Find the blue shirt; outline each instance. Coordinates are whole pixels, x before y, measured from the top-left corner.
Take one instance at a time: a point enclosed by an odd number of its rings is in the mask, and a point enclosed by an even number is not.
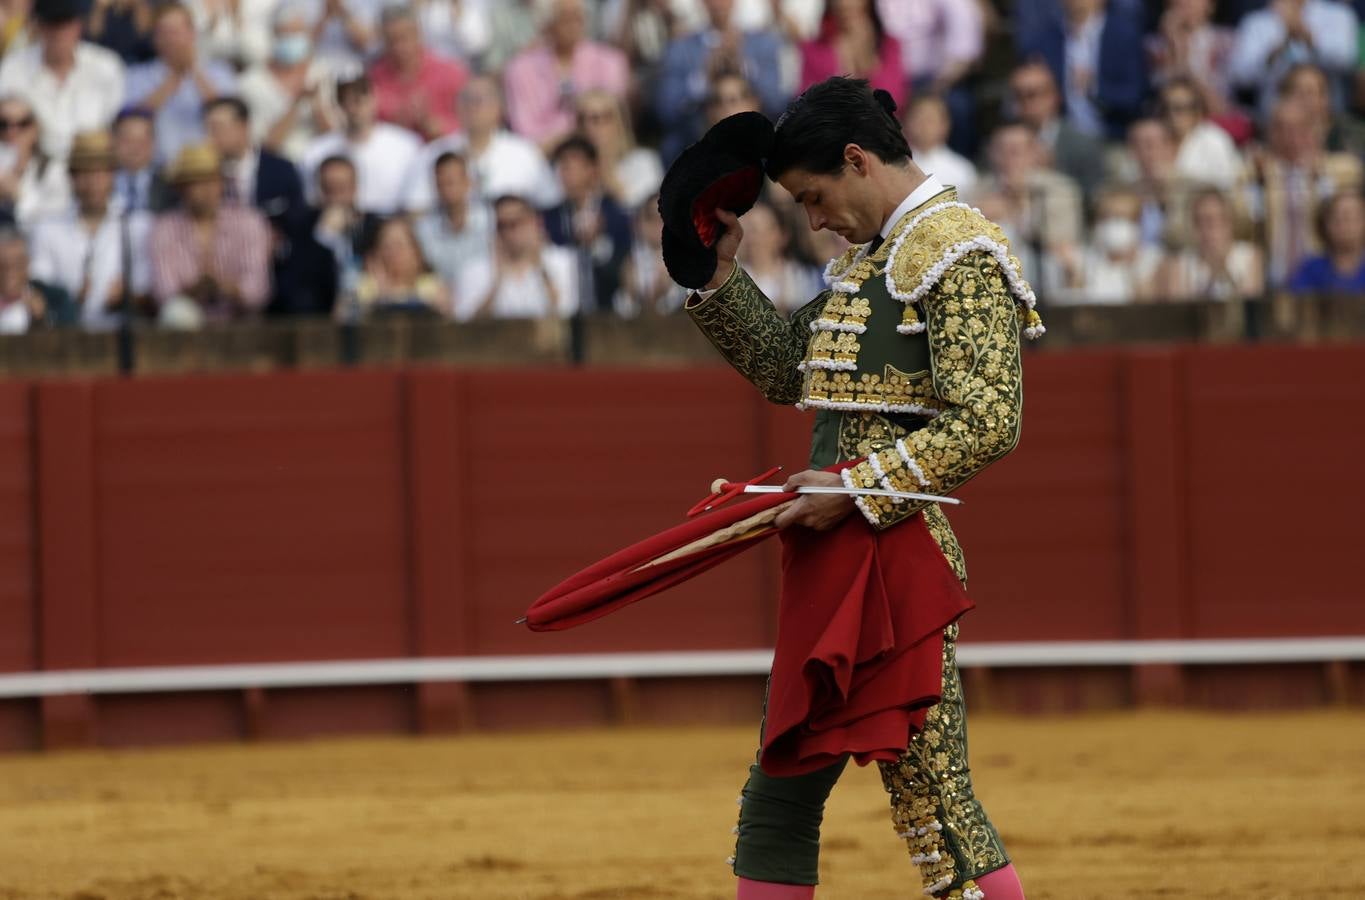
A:
[[[157,112],[155,124],[158,159],[163,162],[172,162],[183,146],[203,140],[202,109],[204,102],[194,78],[187,75],[182,80],[174,94],[170,96]],[[169,74],[169,68],[158,59],[129,69],[126,82],[126,103],[133,106],[140,105],[161,86]],[[219,61],[204,61],[200,66],[219,96],[234,94],[236,90],[236,78],[231,68]]]
[[[1365,293],[1365,260],[1361,263],[1353,273],[1343,274],[1336,271],[1329,257],[1316,255],[1305,260],[1290,279],[1288,285],[1291,292],[1298,293]]]

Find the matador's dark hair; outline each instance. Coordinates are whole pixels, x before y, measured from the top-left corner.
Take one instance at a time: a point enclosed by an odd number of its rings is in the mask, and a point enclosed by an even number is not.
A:
[[[911,158],[911,152],[896,115],[896,103],[885,90],[872,91],[867,80],[837,76],[815,84],[793,101],[776,125],[775,147],[766,164],[767,175],[775,181],[792,168],[800,167],[816,174],[834,174],[844,167],[844,148],[852,142],[887,163],[903,164]]]

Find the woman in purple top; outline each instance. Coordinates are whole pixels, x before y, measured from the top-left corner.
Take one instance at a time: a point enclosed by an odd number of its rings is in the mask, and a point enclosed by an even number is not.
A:
[[[883,89],[889,92],[899,107],[904,105],[906,84],[900,42],[886,33],[873,0],[830,0],[817,38],[802,45],[802,89],[837,75],[868,79],[873,89]]]
[[[1307,258],[1290,279],[1288,286],[1293,293],[1317,293],[1324,294],[1365,293],[1365,197],[1358,191],[1338,193],[1324,204],[1318,213],[1318,227],[1324,250],[1323,254]]]

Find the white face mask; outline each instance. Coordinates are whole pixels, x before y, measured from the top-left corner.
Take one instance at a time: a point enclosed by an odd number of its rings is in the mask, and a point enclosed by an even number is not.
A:
[[[291,65],[299,63],[306,58],[311,50],[311,41],[308,35],[303,33],[292,33],[277,37],[274,43],[272,53],[274,60],[282,64]]]
[[[1138,243],[1141,236],[1138,224],[1128,219],[1118,218],[1108,218],[1097,223],[1094,229],[1094,239],[1098,248],[1111,255],[1122,255],[1132,250]]]

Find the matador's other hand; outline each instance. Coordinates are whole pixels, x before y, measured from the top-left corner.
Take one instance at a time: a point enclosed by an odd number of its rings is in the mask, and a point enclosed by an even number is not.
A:
[[[853,497],[845,495],[823,494],[810,494],[801,496],[778,516],[774,523],[779,530],[796,524],[819,531],[831,530],[855,509]],[[784,485],[784,490],[793,490],[800,486],[842,486],[843,482],[839,474],[818,470],[807,470],[791,476]]]
[[[743,237],[743,230],[738,217],[728,210],[718,208],[715,215],[725,228],[724,232],[715,244],[717,263],[715,273],[704,289],[713,290],[720,287],[729,277],[734,268],[738,249]]]

